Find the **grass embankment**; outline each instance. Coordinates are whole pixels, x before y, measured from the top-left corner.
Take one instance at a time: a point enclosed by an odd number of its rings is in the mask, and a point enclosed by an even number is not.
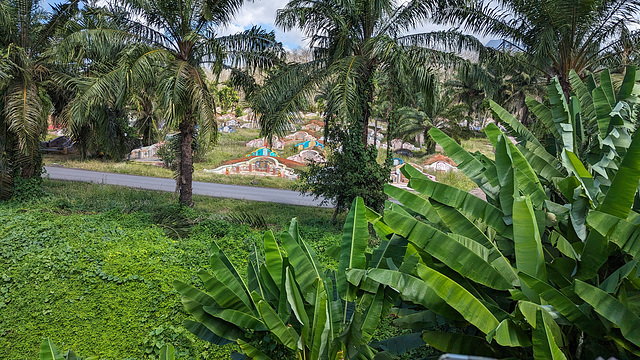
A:
[[[160,346],[166,342],[175,344],[180,359],[224,359],[230,356],[233,346],[219,347],[198,340],[181,326],[186,316],[179,298],[171,284],[174,279],[197,284],[196,271],[202,268],[207,269],[210,244],[215,241],[241,271],[245,271],[247,256],[256,240],[262,239],[263,230],[252,229],[248,225],[231,222],[223,215],[242,212],[262,215],[269,228],[281,231],[292,217],[298,217],[302,236],[312,244],[323,263],[333,267],[336,261],[327,257],[325,249],[339,243],[341,228],[331,223],[332,210],[194,196],[196,208],[180,212],[170,205],[171,194],[129,189],[120,187],[69,182],[45,181],[45,191],[50,194],[42,200],[23,203],[0,203],[0,351],[5,359],[36,359],[42,338],[49,337],[62,349],[72,348],[81,356],[97,356],[102,359],[155,359]],[[170,220],[176,216],[198,222],[188,234],[172,238],[168,236],[178,226]]]

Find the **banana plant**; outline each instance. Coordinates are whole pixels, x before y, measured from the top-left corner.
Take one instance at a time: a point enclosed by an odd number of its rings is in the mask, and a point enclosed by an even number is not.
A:
[[[68,350],[64,352],[60,352],[54,343],[49,339],[47,338],[42,341],[40,349],[39,358],[41,360],[97,360],[99,357],[94,357],[84,358],[77,356],[72,350]],[[169,358],[166,358],[166,360],[173,360],[173,357]]]
[[[403,238],[391,236],[370,254],[366,252],[369,236],[367,220],[376,215],[367,211],[361,198],[357,198],[353,203],[345,223],[337,271],[325,270],[318,260],[314,251],[299,235],[297,219],[293,219],[287,229],[276,238],[272,231],[265,232],[262,247],[257,247],[250,257],[246,281],[214,242],[211,258],[211,273],[202,270],[198,273],[203,289],[178,281],[173,284],[181,296],[186,310],[193,316],[193,320],[185,320],[185,327],[200,338],[218,345],[237,343],[245,357],[256,359],[296,358],[303,359],[371,359],[375,356],[392,355],[411,348],[406,344],[425,345],[419,334],[374,342],[374,334],[381,320],[389,314],[397,299],[397,293],[388,286],[365,280],[359,288],[353,285],[354,280],[347,281],[346,269],[402,269],[407,243]],[[379,225],[376,230],[384,233],[388,228]]]
[[[629,127],[630,140],[623,150],[615,148],[615,169],[606,172],[611,185],[604,187],[594,166],[585,165],[576,151],[581,144],[564,142],[558,157],[549,153],[535,137],[512,117],[510,125],[524,140],[515,145],[495,124],[484,129],[495,150],[495,160],[480,154],[470,154],[437,128],[429,133],[459,165],[460,169],[484,191],[487,201],[459,189],[430,180],[408,165],[402,169],[409,180],[410,191],[389,186],[384,191],[397,202],[388,202],[382,216],[370,216],[370,222],[389,238],[402,238],[408,241],[404,270],[355,268],[346,270],[347,277],[354,286],[366,289],[375,283],[396,289],[401,299],[423,308],[419,318],[427,318],[422,336],[427,343],[441,351],[503,358],[568,359],[586,359],[615,356],[622,359],[640,357],[640,240],[640,215],[633,208],[640,177],[640,136]],[[633,99],[627,103],[633,109],[624,120],[634,124],[637,108]],[[580,103],[574,102],[577,106],[568,112],[575,119],[583,118]],[[456,332],[444,331],[441,325],[432,319],[446,319],[448,326],[458,328]],[[631,90],[624,82],[622,93],[638,94],[638,86]],[[511,116],[494,110],[503,119]],[[559,124],[558,129],[570,128]]]

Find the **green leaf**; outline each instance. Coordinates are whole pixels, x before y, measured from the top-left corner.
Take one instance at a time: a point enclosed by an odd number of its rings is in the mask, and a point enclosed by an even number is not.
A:
[[[251,307],[247,306],[247,304],[223,283],[204,270],[199,270],[198,275],[202,282],[207,293],[220,307],[238,310],[247,313],[251,313]]]
[[[640,259],[634,259],[621,267],[617,270],[612,273],[599,285],[599,288],[606,292],[610,294],[616,293],[624,278],[628,277],[636,268]]]
[[[572,89],[576,94],[578,98],[580,104],[582,121],[585,127],[589,127],[596,122],[596,115],[594,107],[593,100],[591,93],[587,86],[582,80],[578,74],[571,68],[569,75],[569,79],[571,84]]]
[[[635,66],[627,66],[625,76],[617,96],[617,101],[624,101],[631,97],[634,88],[636,83],[636,79],[637,69]]]
[[[490,346],[484,338],[469,335],[436,331],[425,331],[422,336],[423,340],[430,346],[444,353],[449,353],[467,355],[475,355],[493,357],[498,355],[496,351]]]
[[[312,295],[317,290],[313,288],[316,278],[323,278],[322,272],[318,265],[311,259],[308,256],[299,243],[295,241],[293,237],[287,232],[280,233],[281,242],[288,256],[289,261],[295,270],[296,272],[296,279],[301,288],[301,290],[305,299],[309,300]],[[285,275],[283,272],[282,278],[284,279]]]
[[[512,223],[512,214],[514,197],[519,196],[519,189],[515,175],[515,171],[510,155],[508,146],[506,142],[508,139],[500,134],[496,140],[495,149],[496,166],[501,190],[499,195],[501,208],[505,216],[509,218],[508,222]],[[487,127],[487,132],[489,131],[489,127]]]
[[[432,223],[437,224],[441,222],[436,211],[432,207],[429,200],[413,192],[399,188],[390,184],[386,184],[384,187],[384,193],[395,199],[413,211],[419,214]],[[411,167],[411,165],[406,165],[403,167]]]
[[[488,334],[486,338],[493,338],[500,346],[517,347],[527,347],[531,346],[531,341],[527,334],[523,331],[521,327],[517,325],[510,319],[504,319],[493,332]]]
[[[597,194],[599,190],[595,185],[594,181],[591,175],[584,165],[573,152],[569,151],[565,149],[562,153],[562,158],[564,166],[566,167],[570,174],[575,175],[582,185],[588,198],[593,202],[596,198]]]
[[[483,190],[491,199],[497,196],[499,189],[498,179],[494,169],[491,170],[470,154],[452,139],[439,129],[432,127],[429,131],[429,135],[439,144],[443,147],[448,156],[452,158],[458,164],[458,168]]]
[[[520,197],[515,199],[514,203],[513,214],[514,239],[516,260],[516,269],[539,279],[547,280],[546,272],[544,256],[540,234],[531,202],[528,197]],[[533,301],[537,299],[537,294],[523,286],[523,292]]]
[[[563,293],[542,281],[524,273],[520,273],[519,276],[529,288],[536,292],[540,297],[550,305],[551,305],[563,316],[568,320],[580,327],[584,331],[591,334],[596,333],[592,321],[586,313],[585,313],[568,298]]]
[[[530,142],[538,146],[543,146],[534,135],[519,121],[512,115],[502,107],[496,103],[492,100],[490,100],[490,107],[495,117],[512,129],[515,134],[520,138],[525,140],[525,142]]]
[[[342,239],[341,254],[338,266],[337,287],[341,298],[348,301],[353,301],[355,298],[355,293],[356,289],[349,284],[345,278],[345,270],[351,268],[365,269],[367,262],[365,252],[368,242],[368,224],[366,218],[366,212],[363,198],[357,197],[353,202],[350,210],[344,225]]]
[[[551,104],[551,112],[553,117],[553,121],[558,132],[562,139],[563,145],[564,148],[570,151],[574,151],[575,145],[575,135],[573,132],[573,128],[571,115],[567,101],[557,76],[552,79],[552,80],[549,86],[549,100]]]
[[[63,356],[59,352],[55,345],[51,340],[47,338],[42,341],[40,349],[40,360],[64,360]]]
[[[549,327],[543,315],[543,310],[540,309],[536,311],[536,324],[532,334],[533,352],[534,358],[538,359],[561,360],[566,360],[566,356],[562,352],[556,343]]]
[[[640,227],[618,217],[597,211],[591,211],[587,218],[587,223],[595,230],[599,233],[604,242],[604,245],[607,245],[607,240],[612,242],[619,246],[622,251],[635,257],[640,257]],[[594,233],[593,230],[590,235]]]
[[[615,93],[612,82],[609,69],[605,69],[600,72],[600,87],[603,91],[605,95],[610,106],[613,107],[616,102],[616,98]]]
[[[253,315],[247,314],[243,312],[231,309],[227,309],[216,306],[204,306],[203,308],[205,311],[213,316],[242,328],[247,329],[247,331],[253,330],[260,331],[265,331],[266,328],[262,321]]]
[[[307,312],[306,314],[305,304],[300,293],[290,268],[287,268],[285,286],[287,296],[287,300],[292,310],[298,321],[302,326],[302,337],[306,344],[311,343],[310,332],[312,331],[310,322]]]
[[[264,323],[271,333],[272,333],[281,341],[283,345],[292,350],[297,351],[298,349],[298,341],[300,337],[292,327],[285,325],[276,312],[264,300],[260,299],[258,294],[253,292],[254,302],[256,302],[258,311]]]
[[[283,260],[281,250],[277,243],[272,231],[270,230],[264,233],[264,241],[265,261],[266,267],[273,280],[278,287],[282,288],[282,277],[281,279],[282,272]]]
[[[231,262],[228,259],[224,253],[217,245],[214,240],[212,243],[212,254],[210,257],[211,268],[217,280],[228,288],[239,298],[240,298],[247,307],[251,308],[251,301],[249,297],[249,293],[246,285]]]
[[[369,268],[376,268],[380,267],[385,268],[387,267],[387,259],[391,260],[395,264],[400,264],[403,260],[406,253],[407,243],[408,243],[406,239],[394,233],[390,240],[382,239],[381,243],[373,252],[372,258],[369,265]]]
[[[552,134],[555,139],[561,139],[561,135],[557,125],[554,123],[553,114],[551,110],[543,104],[534,99],[530,97],[526,97],[525,102],[529,110],[535,115],[538,120],[542,122],[547,129]]]
[[[593,100],[593,104],[595,109],[599,133],[600,133],[600,137],[604,139],[607,136],[611,122],[611,118],[610,113],[612,112],[613,108],[611,104],[608,100],[604,90],[601,85],[592,91]]]
[[[160,360],[174,360],[175,358],[175,349],[173,345],[169,344],[165,344],[160,350]]]
[[[198,322],[186,319],[183,323],[183,326],[189,331],[200,339],[217,345],[223,345],[228,344],[234,342],[223,338],[217,335],[212,331],[202,324]]]
[[[640,347],[640,318],[615,298],[602,290],[576,279],[574,287],[576,294],[594,308],[596,312],[620,328],[623,336],[629,341]]]
[[[600,211],[626,219],[629,215],[632,208],[640,179],[640,136],[636,130],[631,144],[622,162],[604,199],[599,208]]]
[[[330,310],[327,295],[323,282],[319,279],[317,279],[316,291],[314,308],[313,321],[311,325],[312,337],[309,347],[311,350],[311,359],[321,359],[326,354],[333,335],[331,328]]]
[[[351,269],[347,271],[347,276],[350,280],[355,278],[364,279],[365,276],[370,279],[381,284],[390,286],[398,291],[404,300],[419,304],[432,311],[449,319],[458,320],[462,319],[458,312],[455,310],[436,294],[430,286],[422,280],[415,277],[398,271],[382,269],[372,269],[368,270],[356,269]]]
[[[246,354],[250,359],[257,360],[272,360],[271,358],[255,347],[245,341],[239,340],[237,342],[244,354]]]
[[[473,221],[478,220],[492,227],[499,233],[507,235],[507,226],[503,219],[504,215],[501,210],[485,201],[469,193],[451,186],[427,180],[411,179],[409,186],[427,197],[454,208],[471,218]]]
[[[484,258],[469,247],[465,243],[413,218],[394,211],[386,211],[384,216],[385,222],[399,234],[406,238],[418,248],[441,261],[467,278],[495,289],[504,290],[512,288],[511,283],[499,272],[488,263],[488,258]],[[470,240],[471,243],[479,244],[477,242]]]

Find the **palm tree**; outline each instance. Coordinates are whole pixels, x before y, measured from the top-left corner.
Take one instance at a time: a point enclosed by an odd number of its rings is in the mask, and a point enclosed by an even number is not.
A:
[[[522,67],[534,67],[549,79],[557,76],[567,98],[570,91],[569,73],[572,69],[582,76],[599,70],[617,60],[622,65],[628,64],[630,58],[637,55],[638,50],[625,45],[636,43],[640,35],[638,30],[632,31],[630,26],[637,25],[640,12],[640,0],[634,0],[497,0],[489,2],[481,0],[461,0],[437,14],[435,18],[437,22],[455,24],[463,29],[487,36],[494,36],[503,40],[507,51],[524,54]],[[624,54],[625,49],[631,53]]]
[[[10,196],[12,185],[12,176],[18,175],[24,178],[39,177],[42,165],[42,160],[39,140],[46,130],[47,120],[52,108],[52,101],[49,94],[52,82],[51,74],[56,71],[56,65],[50,53],[51,46],[56,40],[57,29],[67,16],[69,10],[77,5],[77,1],[61,6],[56,7],[53,15],[46,12],[32,0],[0,0],[0,51],[4,54],[0,58],[0,125],[2,129],[0,135],[0,197]]]
[[[137,84],[154,84],[165,127],[179,130],[180,146],[179,162],[177,170],[177,187],[180,204],[192,206],[192,179],[193,165],[192,142],[195,132],[199,131],[199,140],[207,143],[215,140],[216,126],[214,97],[208,89],[204,70],[209,67],[216,75],[225,69],[242,67],[245,73],[260,68],[271,66],[283,56],[282,46],[275,41],[274,33],[256,27],[234,35],[217,36],[217,30],[228,24],[234,13],[242,6],[243,0],[183,0],[173,1],[151,0],[124,0],[115,5],[126,12],[126,16],[122,21],[124,30],[105,28],[87,29],[77,32],[68,39],[68,46],[79,43],[94,46],[108,46],[114,42],[125,45],[119,53],[115,67],[102,70],[100,76],[93,77],[69,110],[71,119],[80,120],[93,117],[93,110],[107,99],[116,107],[124,106],[124,101]]]
[[[451,31],[422,34],[407,34],[415,27],[437,10],[437,1],[425,1],[415,0],[403,3],[390,0],[292,0],[277,13],[276,24],[285,30],[301,29],[310,42],[313,60],[303,63],[291,63],[270,74],[265,85],[252,96],[252,107],[259,113],[262,132],[265,136],[280,135],[298,119],[299,111],[308,108],[318,89],[328,88],[324,114],[326,139],[354,156],[353,161],[359,161],[362,169],[381,168],[371,172],[372,179],[360,179],[369,188],[364,195],[367,205],[377,207],[367,196],[373,192],[382,193],[386,170],[376,163],[377,154],[368,154],[367,138],[373,103],[377,94],[384,94],[392,109],[402,106],[413,93],[404,90],[413,83],[425,94],[432,92],[435,82],[434,69],[438,64],[451,63],[460,59],[453,52],[467,50],[480,51],[481,59],[486,55],[484,47],[474,38]],[[334,173],[346,179],[348,170],[340,171],[340,165],[329,160],[326,167],[334,167]],[[346,149],[354,138],[360,139],[359,150]],[[335,204],[350,204],[353,198],[333,199]],[[369,186],[382,180],[374,192]],[[350,139],[347,144],[338,139]],[[314,175],[311,180],[322,178]],[[372,199],[383,198],[371,195]],[[348,136],[339,132],[349,132]],[[315,189],[322,187],[310,186]]]
[[[406,34],[437,10],[436,1],[427,2],[416,0],[402,4],[389,0],[359,0],[351,1],[329,0],[293,0],[277,13],[276,24],[285,30],[300,28],[310,41],[313,57],[309,62],[292,64],[271,75],[265,87],[255,97],[256,105],[262,113],[261,123],[265,135],[275,134],[287,128],[289,124],[297,119],[297,110],[305,108],[319,87],[329,84],[330,88],[325,116],[329,120],[336,118],[351,124],[357,124],[362,134],[362,141],[366,147],[367,131],[376,87],[392,87],[396,96],[392,102],[398,104],[404,99],[401,91],[409,82],[419,84],[422,91],[429,92],[434,84],[433,67],[446,61],[455,61],[457,57],[445,51],[481,50],[481,58],[487,52],[475,38],[450,31],[421,34]],[[384,73],[385,82],[375,82],[377,73]]]
[[[435,152],[435,142],[428,133],[431,128],[436,127],[458,142],[464,130],[460,124],[464,121],[468,121],[470,117],[468,114],[468,105],[464,103],[456,101],[454,95],[451,90],[443,92],[439,85],[433,96],[425,99],[423,96],[419,96],[418,104],[417,108],[411,107],[405,107],[398,109],[399,124],[396,130],[396,134],[406,139],[422,135],[424,140],[425,149],[427,154]]]

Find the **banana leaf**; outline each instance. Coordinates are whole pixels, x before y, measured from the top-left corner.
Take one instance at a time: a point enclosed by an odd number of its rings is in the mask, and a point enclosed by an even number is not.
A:
[[[487,335],[487,341],[494,339],[499,345],[509,347],[527,347],[531,346],[531,340],[528,335],[523,331],[521,327],[517,325],[510,319],[503,319],[495,330]]]
[[[329,345],[333,340],[333,334],[331,328],[332,325],[330,319],[329,309],[327,295],[322,279],[317,279],[316,292],[313,313],[313,317],[311,325],[312,335],[309,347],[311,351],[311,359],[320,359],[325,356]]]
[[[617,270],[612,273],[599,286],[600,289],[610,294],[616,293],[623,279],[630,275],[633,271],[637,271],[636,268],[640,259],[634,259],[621,267]]]
[[[616,102],[616,97],[611,78],[609,69],[605,69],[600,72],[600,83],[599,87],[603,90],[604,95],[605,95],[607,100],[612,108]]]
[[[551,110],[543,104],[532,98],[527,96],[525,100],[528,109],[534,114],[537,119],[543,123],[545,127],[552,135],[556,139],[561,139],[561,135],[559,130],[555,123],[554,124],[553,114]]]
[[[288,260],[296,271],[296,279],[301,288],[302,293],[306,300],[311,302],[313,294],[317,290],[313,287],[315,284],[315,278],[324,278],[322,270],[318,265],[318,264],[310,259],[299,243],[287,232],[283,232],[280,236],[281,242],[287,254]],[[287,274],[283,272],[283,280]]]
[[[507,125],[517,135],[519,139],[523,139],[525,143],[530,142],[538,146],[542,146],[542,144],[538,141],[537,137],[530,132],[525,126],[512,115],[502,107],[496,103],[492,100],[490,100],[490,107],[495,117],[499,119],[502,123]],[[519,141],[520,144],[523,141]]]
[[[473,325],[486,334],[494,330],[500,324],[495,316],[475,297],[464,288],[454,281],[442,274],[422,264],[418,264],[416,268],[418,276],[441,298],[460,313],[463,317]]]
[[[551,105],[551,112],[553,117],[553,121],[562,141],[564,149],[571,151],[574,151],[575,147],[575,135],[573,132],[573,127],[571,115],[568,104],[561,86],[557,77],[552,79],[552,81],[548,88],[549,98]]]
[[[613,180],[612,184],[598,210],[616,216],[626,219],[629,215],[632,208],[640,179],[640,135],[636,132],[624,158]]]
[[[483,190],[490,198],[496,198],[499,190],[497,176],[494,168],[492,172],[483,164],[443,132],[435,127],[432,127],[429,131],[429,135],[439,144],[440,144],[449,157],[450,157],[458,164],[458,168]]]
[[[247,286],[242,279],[233,265],[228,259],[224,253],[217,245],[214,240],[212,243],[212,253],[210,257],[210,260],[212,271],[218,281],[224,285],[239,298],[240,298],[247,307],[251,308],[251,300],[249,296],[249,292]]]
[[[543,310],[540,309],[536,311],[536,325],[532,332],[533,354],[535,359],[564,360],[566,360],[566,357],[555,342],[548,323],[543,315]]]
[[[202,324],[198,322],[186,319],[183,323],[183,326],[189,331],[200,339],[217,345],[223,345],[233,343],[233,341],[223,338],[217,335],[212,331]]]
[[[403,299],[421,305],[437,314],[441,315],[446,318],[456,321],[463,320],[463,317],[443,299],[435,293],[431,287],[424,281],[411,275],[397,271],[382,269],[372,269],[368,270],[356,269],[349,269],[347,272],[347,279],[355,285],[359,284],[351,280],[368,278],[381,284],[389,286],[398,291]]]
[[[427,199],[419,195],[404,189],[399,188],[389,184],[384,185],[384,193],[396,200],[413,211],[419,214],[433,224],[438,224],[442,221]],[[411,167],[411,165],[406,165],[403,167]]]
[[[582,80],[578,74],[572,69],[570,70],[569,79],[571,84],[572,90],[577,94],[580,105],[582,121],[586,128],[592,126],[596,123],[596,115],[594,107],[592,95],[587,86]]]
[[[575,293],[581,298],[594,308],[597,313],[620,328],[623,336],[629,341],[637,346],[640,346],[640,318],[615,298],[600,289],[576,279],[574,286]]]
[[[273,360],[261,351],[247,342],[241,340],[237,340],[239,341],[237,342],[241,349],[242,349],[243,353],[247,355],[249,359],[258,360]]]
[[[472,219],[472,221],[478,220],[495,229],[497,232],[508,236],[508,228],[503,219],[505,215],[501,210],[485,201],[469,193],[452,186],[427,180],[411,179],[408,186],[424,195],[448,206],[455,208]]]
[[[298,349],[298,344],[300,336],[292,327],[285,325],[273,308],[262,299],[260,299],[258,294],[254,292],[252,295],[254,301],[257,305],[257,309],[261,317],[263,322],[269,330],[272,333],[280,340],[283,345],[292,350],[297,351]]]
[[[272,231],[270,230],[264,233],[264,240],[265,264],[270,276],[278,287],[282,288],[282,272],[283,262],[282,253],[280,248],[277,243]]]
[[[634,89],[636,85],[637,68],[634,66],[627,66],[625,76],[617,96],[617,101],[624,101],[631,97],[634,93]]]
[[[248,314],[252,313],[252,307],[247,305],[243,299],[237,295],[223,283],[204,270],[198,270],[198,276],[201,280],[208,295],[221,307],[242,311]]]
[[[469,335],[436,331],[425,331],[422,336],[423,340],[430,346],[442,352],[466,355],[475,355],[491,357],[496,357],[500,355],[500,352],[495,350],[484,338]]]
[[[547,278],[544,255],[542,247],[542,243],[536,219],[530,199],[527,197],[519,197],[514,200],[513,217],[513,227],[516,261],[516,268],[520,271],[545,281]],[[523,285],[522,290],[532,301],[537,302],[538,298],[537,294],[527,287]]]
[[[63,355],[59,353],[59,351],[53,342],[49,339],[44,339],[41,344],[40,349],[40,360],[62,360],[64,359]]]
[[[598,328],[593,326],[593,321],[582,309],[577,306],[567,297],[563,293],[542,281],[524,273],[519,273],[520,277],[527,286],[534,291],[546,302],[551,305],[563,316],[568,320],[577,325],[581,330],[591,334],[599,334]]]
[[[418,248],[439,260],[462,275],[476,282],[498,290],[507,290],[513,287],[509,281],[483,258],[465,243],[457,241],[457,239],[411,217],[392,211],[387,211],[384,218],[386,223],[397,232]],[[469,241],[480,246],[477,242]]]
[[[607,136],[611,122],[611,118],[610,114],[613,109],[612,105],[609,101],[603,89],[602,84],[598,87],[592,92],[594,105],[600,137],[604,139]]]
[[[174,360],[175,358],[175,349],[173,345],[169,344],[165,344],[160,350],[160,360]]]
[[[635,257],[640,256],[640,227],[618,217],[597,211],[591,211],[587,217],[587,223],[604,239],[615,243],[622,251]]]
[[[350,210],[344,225],[341,249],[341,254],[338,266],[337,279],[337,288],[341,298],[347,301],[354,301],[356,289],[345,280],[345,269],[354,268],[364,269],[367,264],[365,253],[367,247],[369,234],[368,231],[368,223],[366,217],[366,210],[363,198],[357,197],[353,202]]]

